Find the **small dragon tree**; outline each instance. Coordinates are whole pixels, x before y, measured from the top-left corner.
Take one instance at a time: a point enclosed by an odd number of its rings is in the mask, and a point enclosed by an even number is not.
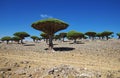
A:
[[[55,42],[56,40],[60,40],[60,35],[54,35]]]
[[[11,39],[19,44],[19,42],[21,39],[21,38],[17,36],[13,36],[15,37],[11,37],[13,38]]]
[[[45,43],[48,43],[49,36],[45,33],[43,32],[39,35],[43,38],[41,39],[45,39],[43,40],[47,42]]]
[[[96,38],[97,36],[100,40],[102,36],[102,33],[96,33]]]
[[[21,42],[23,45],[23,40],[25,37],[29,37],[30,35],[28,33],[24,32],[17,32],[13,34],[15,35],[13,36],[17,36],[21,38]]]
[[[67,34],[67,38],[70,38],[74,40],[74,43],[76,43],[76,41],[79,37],[80,39],[82,35],[83,37],[83,34],[79,32],[72,30],[73,31],[69,31]]]
[[[31,38],[32,38],[34,42],[40,39],[38,38],[40,37],[35,36],[31,36]]]
[[[39,30],[47,34],[48,34],[49,38],[49,49],[52,50],[53,50],[53,42],[52,42],[54,34],[59,31],[67,28],[68,26],[68,24],[58,19],[52,18],[46,18],[48,19],[41,20],[37,22],[34,22],[32,25],[33,28],[37,30]]]
[[[66,34],[68,33],[62,32],[58,35],[62,38],[63,38],[62,42],[63,41],[64,42],[64,38],[68,35]]]
[[[108,40],[110,35],[112,35],[114,33],[110,31],[105,31],[101,33],[101,34],[104,39],[105,36],[107,41]]]
[[[9,36],[4,36],[6,37],[2,37],[1,40],[2,41],[6,41],[7,43],[8,44],[11,39],[11,37]]]
[[[120,33],[115,34],[119,37],[117,38],[120,39]]]
[[[93,41],[95,36],[96,36],[96,32],[86,32],[85,35],[86,35],[90,38],[89,39],[91,38]]]

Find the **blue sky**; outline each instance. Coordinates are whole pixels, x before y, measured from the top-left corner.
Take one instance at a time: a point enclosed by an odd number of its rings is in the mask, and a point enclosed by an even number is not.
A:
[[[32,28],[31,25],[34,22],[40,20],[44,18],[51,17],[60,19],[68,23],[69,25],[69,26],[66,30],[60,31],[63,32],[67,32],[71,30],[75,30],[81,32],[93,31],[97,32],[108,31],[106,30],[112,31],[115,33],[120,32],[120,0],[0,0],[0,38],[4,36],[12,36],[13,34],[14,33],[18,31],[24,31],[30,34],[31,35],[35,35],[39,36],[40,32]]]

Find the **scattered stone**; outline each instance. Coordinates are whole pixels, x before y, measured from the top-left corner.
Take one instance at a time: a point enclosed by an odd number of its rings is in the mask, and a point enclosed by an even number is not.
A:
[[[19,67],[20,65],[18,63],[14,63],[13,66],[15,67]]]

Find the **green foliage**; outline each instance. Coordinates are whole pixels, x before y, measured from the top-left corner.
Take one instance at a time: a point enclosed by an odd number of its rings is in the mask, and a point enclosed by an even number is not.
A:
[[[30,37],[34,40],[38,39],[40,38],[36,36],[32,36]]]
[[[120,33],[115,34],[118,36],[120,36]]]
[[[40,40],[40,38],[36,36],[31,36],[31,37],[35,43],[35,40]]]
[[[4,36],[6,37],[2,37],[1,40],[4,41],[10,41],[11,39],[11,37],[9,36]]]
[[[109,36],[113,34],[113,32],[109,31],[106,31],[102,32],[102,35],[105,36]]]
[[[57,32],[58,31],[65,29],[68,27],[68,24],[58,19],[52,18],[47,18],[49,19],[44,19],[36,22],[32,24],[32,27],[37,30],[39,30],[43,32],[51,35]]]
[[[117,38],[120,39],[120,33],[115,34],[119,37]]]
[[[62,33],[59,33],[59,35],[61,38],[65,38],[67,35],[68,34],[64,32],[60,32]]]
[[[17,36],[13,36],[15,37],[12,37],[12,41],[18,42],[19,45],[19,41],[21,40],[21,38]]]
[[[68,39],[69,37],[75,39],[80,38],[78,37],[83,36],[83,34],[79,32],[72,30],[73,31],[69,31],[67,34]]]
[[[102,36],[102,33],[96,33],[96,38],[97,36],[100,40]]]
[[[11,37],[9,36],[4,36],[6,37],[2,37],[1,40],[2,41],[7,41],[7,45],[8,43],[11,39]]]
[[[21,38],[17,36],[13,37],[12,38],[13,41],[17,41],[21,40]]]
[[[54,38],[55,40],[60,39],[60,35],[55,35]]]
[[[71,32],[70,30],[67,34],[67,38],[72,39],[74,39],[75,44],[76,43],[76,39],[79,38],[83,37],[84,35],[84,34],[73,30]]]
[[[95,37],[96,36],[96,32],[87,32],[84,34],[90,37]]]
[[[86,35],[90,38],[88,39],[92,38],[93,41],[95,36],[96,36],[96,32],[86,32],[85,35]]]
[[[22,39],[26,38],[24,37],[29,37],[30,35],[28,33],[24,32],[18,32],[14,33],[14,36],[17,36],[21,38]]]
[[[63,38],[63,42],[64,42],[64,38],[67,37],[67,33],[63,32],[61,32],[60,34],[59,32],[59,37],[62,38]]]
[[[101,37],[102,36],[101,33],[97,33],[96,35],[97,37]]]
[[[107,41],[109,37],[109,36],[113,34],[113,32],[109,31],[105,31],[101,33],[102,37],[106,37]]]
[[[41,40],[42,38],[37,37],[35,40]]]
[[[29,37],[30,35],[28,33],[24,32],[17,32],[13,34],[15,35],[13,36],[17,36],[21,38],[21,42],[23,45],[23,40],[25,37]]]
[[[47,34],[43,32],[39,35],[44,39],[48,39],[49,38],[48,34]]]

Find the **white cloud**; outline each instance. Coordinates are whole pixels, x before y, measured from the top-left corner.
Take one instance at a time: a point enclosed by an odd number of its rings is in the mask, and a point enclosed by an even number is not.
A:
[[[43,18],[53,18],[53,17],[46,14],[41,14],[40,17]]]

